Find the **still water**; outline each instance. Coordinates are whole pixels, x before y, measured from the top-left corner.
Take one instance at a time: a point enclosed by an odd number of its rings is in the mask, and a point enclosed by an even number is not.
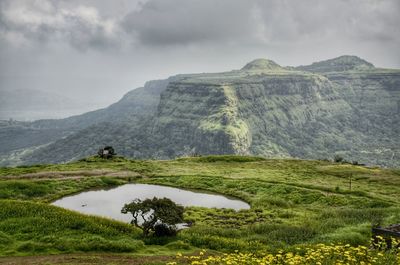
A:
[[[74,195],[61,198],[51,204],[86,214],[96,215],[110,218],[126,222],[130,222],[132,218],[130,214],[122,214],[121,210],[124,205],[136,199],[144,199],[156,197],[161,198],[165,197],[170,199],[176,203],[185,206],[196,206],[212,208],[228,208],[236,210],[245,209],[250,209],[249,205],[241,200],[233,199],[220,195],[204,193],[157,185],[143,184],[126,184],[115,188],[104,190],[96,190],[84,192]]]

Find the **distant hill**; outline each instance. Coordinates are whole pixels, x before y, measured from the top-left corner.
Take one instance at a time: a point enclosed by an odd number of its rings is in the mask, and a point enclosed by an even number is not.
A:
[[[148,82],[144,87],[133,90],[108,108],[61,120],[45,120],[24,124],[23,129],[32,128],[45,131],[54,130],[62,136],[50,137],[48,143],[38,142],[27,147],[36,149],[29,152],[8,148],[2,159],[2,164],[21,163],[36,163],[65,162],[95,153],[100,146],[108,144],[113,145],[119,154],[140,158],[171,158],[179,156],[198,154],[248,154],[269,157],[294,157],[314,159],[331,158],[337,153],[346,159],[373,165],[400,166],[400,70],[376,68],[370,63],[355,56],[343,56],[336,58],[299,67],[283,67],[270,60],[258,59],[249,63],[241,69],[223,73],[178,75],[165,80]],[[19,137],[9,134],[0,144],[8,145]],[[0,131],[9,130],[15,125],[6,125]],[[13,160],[9,159],[9,153],[13,152]]]
[[[318,73],[335,72],[342,72],[356,70],[362,70],[375,69],[374,65],[356,56],[345,55],[332,59],[313,63],[310,65],[296,67],[296,69]]]
[[[77,100],[69,98],[68,97],[51,92],[33,89],[6,89],[2,88],[0,91],[0,119],[29,120],[34,120],[46,118],[58,118],[72,115],[88,111],[89,110],[87,102],[78,102]]]

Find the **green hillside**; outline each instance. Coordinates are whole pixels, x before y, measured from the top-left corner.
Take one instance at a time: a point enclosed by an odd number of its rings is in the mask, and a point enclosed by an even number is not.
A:
[[[94,264],[105,254],[104,261],[115,259],[114,253],[125,253],[118,259],[142,259],[143,255],[150,258],[144,264],[160,264],[178,252],[187,253],[197,253],[201,249],[207,249],[212,253],[240,251],[254,253],[275,253],[279,250],[292,251],[321,243],[331,244],[369,245],[372,225],[386,225],[400,222],[400,170],[371,168],[343,163],[311,160],[269,159],[241,156],[206,156],[182,158],[174,160],[131,160],[119,157],[107,161],[93,157],[67,164],[27,166],[0,169],[0,256],[15,256],[59,254],[73,253],[75,260],[84,259],[89,264]],[[209,209],[198,207],[185,207],[185,218],[194,222],[194,226],[180,232],[176,237],[165,239],[143,239],[138,230],[130,225],[100,217],[88,216],[49,205],[55,199],[84,190],[111,187],[126,183],[149,183],[214,192],[237,197],[251,204],[250,210]],[[49,263],[57,261],[57,257],[72,258],[68,256],[49,256]],[[0,263],[9,260],[9,258],[0,258]],[[352,181],[351,190],[349,184],[350,176]],[[40,258],[31,258],[33,263]],[[89,253],[82,256],[82,252]]]
[[[142,88],[135,89],[127,94],[118,102],[108,108],[61,120],[46,120],[20,124],[5,124],[0,127],[0,143],[3,147],[0,156],[0,165],[13,165],[70,162],[92,154],[101,146],[113,145],[122,156],[143,159],[169,159],[187,155],[219,155],[223,154],[254,155],[270,158],[287,158],[318,159],[331,158],[336,154],[342,156],[347,160],[365,164],[392,167],[400,167],[400,115],[400,70],[375,68],[371,63],[355,56],[343,56],[316,63],[307,66],[283,67],[270,60],[257,58],[240,69],[227,72],[177,75],[167,79],[149,82]]]

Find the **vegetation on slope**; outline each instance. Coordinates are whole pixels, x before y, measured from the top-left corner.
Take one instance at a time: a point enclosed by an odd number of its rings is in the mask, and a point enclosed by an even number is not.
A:
[[[164,161],[136,161],[118,157],[108,160],[99,159],[94,157],[68,164],[7,168],[0,169],[0,245],[0,256],[55,253],[98,252],[114,252],[173,255],[178,251],[190,252],[199,247],[221,252],[234,252],[239,249],[244,252],[255,253],[275,253],[279,250],[292,251],[320,243],[338,243],[368,246],[371,234],[371,225],[396,223],[400,220],[400,171],[374,168],[322,161],[289,160],[239,156],[207,156]],[[194,222],[194,226],[171,238],[142,238],[137,230],[130,225],[98,217],[83,215],[46,204],[65,195],[92,188],[110,187],[130,182],[158,184],[216,192],[241,198],[251,204],[251,209],[236,211],[229,209],[212,209],[197,207],[185,207],[185,219]],[[352,179],[351,191],[349,184],[350,175]]]
[[[0,231],[1,239],[0,244],[1,254],[5,255],[26,254],[51,253],[86,251],[115,252],[134,252],[144,247],[143,242],[137,239],[140,232],[130,226],[117,222],[103,218],[87,216],[44,204],[24,201],[6,200],[0,200]]]
[[[179,252],[176,258],[177,262],[166,263],[169,265],[189,263],[195,265],[199,264],[206,265],[235,264],[247,265],[288,264],[293,265],[316,264],[334,265],[341,264],[357,265],[362,264],[378,264],[383,265],[400,263],[400,256],[394,249],[383,254],[382,251],[369,249],[364,246],[352,247],[349,245],[329,245],[319,244],[313,247],[303,250],[297,249],[297,252],[280,252],[276,254],[266,253],[261,254],[237,253],[239,252],[222,255],[208,255],[204,250],[197,255],[187,256],[182,256]],[[376,245],[382,246],[380,243]]]
[[[44,120],[31,123],[0,124],[0,142],[2,149],[0,156],[0,165],[34,164],[39,163],[65,163],[88,156],[102,146],[113,145],[120,155],[144,159],[169,159],[192,154],[249,154],[267,157],[292,157],[310,159],[326,158],[338,154],[349,160],[367,164],[398,168],[400,150],[398,146],[400,122],[398,105],[400,93],[400,71],[395,69],[378,69],[368,62],[355,56],[342,56],[337,58],[299,67],[282,67],[270,60],[259,59],[249,63],[243,69],[226,72],[180,75],[161,80],[148,82],[145,87],[136,89],[128,93],[118,102],[107,108],[60,120]]]

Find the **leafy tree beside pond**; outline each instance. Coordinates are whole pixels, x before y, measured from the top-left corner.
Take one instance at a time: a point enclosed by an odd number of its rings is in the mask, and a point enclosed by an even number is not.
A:
[[[171,200],[167,198],[158,198],[154,197],[153,199],[149,199],[143,200],[137,199],[128,204],[125,204],[121,211],[123,214],[131,213],[133,217],[131,223],[142,230],[145,237],[155,233],[156,236],[168,236],[176,234],[176,230],[175,225],[184,222],[183,215],[184,207],[176,204]]]

